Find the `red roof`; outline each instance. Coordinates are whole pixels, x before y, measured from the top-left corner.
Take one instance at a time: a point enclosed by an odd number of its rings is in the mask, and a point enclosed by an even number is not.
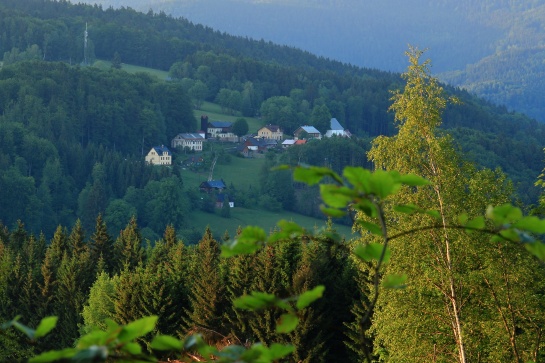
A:
[[[299,145],[304,144],[308,141],[304,139],[300,139],[296,141],[295,144],[295,145]]]

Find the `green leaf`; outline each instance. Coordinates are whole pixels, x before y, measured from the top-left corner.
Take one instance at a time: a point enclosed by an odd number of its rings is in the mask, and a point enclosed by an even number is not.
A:
[[[395,182],[391,174],[382,170],[378,170],[371,175],[370,181],[370,193],[374,194],[380,198],[384,199],[394,193],[399,189],[400,184]]]
[[[306,233],[305,229],[294,222],[282,220],[277,223],[280,229],[280,231],[272,234],[268,239],[268,243],[271,244],[281,240],[290,239],[303,235]]]
[[[363,199],[361,200],[355,204],[353,206],[354,209],[362,212],[368,216],[372,218],[373,218],[377,217],[378,213],[376,207],[367,199]]]
[[[401,289],[406,287],[405,283],[407,279],[408,278],[406,274],[402,274],[404,275],[386,275],[383,280],[382,282],[382,286],[386,288]]]
[[[320,285],[318,287],[317,285],[314,289],[305,292],[298,297],[296,304],[297,309],[303,309],[310,305],[313,302],[318,299],[322,297],[326,286]]]
[[[34,330],[23,324],[22,324],[15,320],[13,320],[11,324],[14,327],[25,334],[28,338],[33,339],[34,339],[35,334],[35,330]]]
[[[294,330],[297,326],[299,322],[299,318],[294,314],[290,313],[285,313],[287,314],[282,314],[277,322],[276,331],[276,332],[281,333],[289,333]]]
[[[544,243],[539,241],[535,241],[534,243],[529,243],[524,245],[527,250],[532,254],[542,261],[545,262],[545,245]]]
[[[439,211],[433,210],[427,210],[423,212],[428,215],[429,215],[435,219],[441,219],[441,215],[440,215]]]
[[[413,204],[408,204],[406,205],[397,205],[393,207],[394,211],[401,213],[408,214],[412,214],[421,210],[419,208]]]
[[[337,209],[333,208],[329,208],[322,206],[320,208],[321,212],[327,216],[334,218],[340,218],[344,217],[347,213],[347,211],[345,210]]]
[[[485,228],[485,220],[483,216],[480,216],[468,221],[465,225],[466,229],[467,227],[466,231],[476,230],[480,230]]]
[[[369,180],[371,176],[371,172],[369,170],[359,167],[354,167],[346,166],[343,171],[343,175],[354,188],[359,192],[370,193],[370,187]]]
[[[142,348],[138,343],[134,342],[128,342],[123,346],[122,350],[132,355],[138,355],[142,353]]]
[[[506,229],[499,232],[499,235],[505,239],[509,241],[515,242],[519,242],[520,240],[520,236],[518,232],[514,229],[511,228],[507,229]]]
[[[29,363],[46,363],[58,361],[64,359],[69,359],[76,355],[78,351],[73,348],[68,348],[63,350],[53,351],[49,351],[36,356],[29,359]]]
[[[522,218],[522,212],[520,209],[509,204],[505,204],[500,206],[495,207],[489,206],[486,213],[487,218],[491,219],[497,226],[508,223],[512,223],[517,221]]]
[[[151,344],[151,348],[157,350],[163,350],[182,351],[183,347],[183,342],[177,338],[167,335],[158,335],[152,340]]]
[[[545,220],[542,220],[535,216],[528,216],[523,218],[516,222],[513,226],[518,229],[533,233],[541,234],[545,234]]]
[[[156,316],[149,316],[135,321],[128,324],[124,327],[122,329],[118,336],[119,341],[124,343],[129,342],[139,337],[141,337],[151,332],[155,327],[158,317]]]
[[[308,185],[314,185],[320,182],[324,177],[328,176],[332,178],[339,183],[342,184],[342,180],[339,175],[332,171],[331,169],[323,167],[304,167],[300,166],[295,168],[293,175],[293,180],[305,183]]]
[[[336,208],[346,208],[353,198],[346,193],[346,187],[340,187],[335,185],[325,184],[320,184],[320,192],[322,199],[325,203],[331,207]]]
[[[96,329],[85,335],[80,338],[77,343],[77,349],[83,349],[88,348],[95,345],[103,345],[107,343],[105,342],[111,339],[112,332],[107,332]]]
[[[362,220],[358,220],[357,223],[367,230],[373,234],[377,235],[382,236],[383,232],[380,226],[376,224]]]
[[[382,244],[376,243],[371,243],[366,245],[361,244],[355,247],[353,253],[359,258],[364,261],[369,262],[374,260],[379,261],[382,255],[384,247]],[[384,258],[383,263],[388,263],[391,254],[389,249],[387,248],[384,254]]]
[[[280,360],[281,359],[294,352],[296,348],[292,345],[284,345],[276,343],[273,343],[270,347],[268,351],[267,357],[271,362],[275,362]]]
[[[411,187],[429,185],[430,183],[429,181],[424,178],[421,177],[413,174],[409,174],[405,175],[400,176],[400,182],[408,186],[413,186]]]
[[[53,316],[49,317],[47,317],[42,319],[39,324],[35,331],[34,338],[37,339],[46,335],[54,328],[55,328],[58,318],[59,317]]]
[[[458,216],[458,223],[463,226],[468,222],[469,218],[468,214],[467,213],[463,213]]]
[[[248,226],[243,229],[241,233],[236,239],[229,243],[222,245],[221,257],[229,257],[246,254],[251,254],[259,250],[261,246],[267,239],[266,233],[262,228],[254,226]]]
[[[278,299],[275,295],[266,293],[253,291],[250,295],[244,295],[234,300],[233,304],[236,308],[249,310],[254,311],[267,307],[271,306],[275,306]]]

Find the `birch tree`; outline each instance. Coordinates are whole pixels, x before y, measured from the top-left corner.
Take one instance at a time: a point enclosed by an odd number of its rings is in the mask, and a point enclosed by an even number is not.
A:
[[[458,223],[460,215],[470,218],[483,214],[488,204],[496,205],[508,202],[512,189],[500,172],[478,171],[460,157],[450,137],[440,133],[441,115],[448,102],[457,100],[448,99],[438,81],[430,75],[429,61],[420,62],[423,51],[411,47],[407,54],[410,64],[404,76],[406,83],[403,92],[394,93],[390,110],[394,111],[399,133],[392,137],[377,137],[368,156],[378,168],[420,175],[430,181],[430,185],[416,188],[407,187],[395,197],[398,204],[412,204],[438,212],[438,220],[425,214],[401,216],[389,220],[389,235],[402,237],[390,239],[392,258],[386,269],[387,274],[408,274],[408,282],[405,290],[386,290],[381,293],[375,309],[372,332],[375,336],[375,351],[381,360],[396,362],[464,362],[486,360],[491,353],[487,342],[505,339],[505,346],[509,346],[509,340],[499,332],[483,328],[477,311],[490,313],[494,321],[497,317],[486,305],[477,303],[483,296],[476,296],[476,288],[494,279],[486,278],[500,272],[502,265],[490,258],[483,257],[482,250],[491,248],[488,237],[477,234],[469,236],[461,230],[448,227]],[[423,232],[404,235],[404,231],[415,230],[422,228]],[[512,350],[502,359],[513,359],[516,352]],[[471,188],[477,179],[479,188]]]

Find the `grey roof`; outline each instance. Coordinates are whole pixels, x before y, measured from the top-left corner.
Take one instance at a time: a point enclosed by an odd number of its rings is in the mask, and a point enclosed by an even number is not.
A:
[[[192,140],[190,139],[204,140],[203,136],[197,133],[184,133],[176,135],[178,136],[175,137],[178,139]]]
[[[330,129],[333,130],[344,130],[344,129],[341,125],[336,118],[332,118],[330,121]]]
[[[171,153],[169,149],[166,146],[162,145],[160,146],[156,146],[152,148],[158,153],[156,154],[163,155],[170,155]]]
[[[300,128],[302,129],[309,134],[320,134],[320,132],[313,126],[301,126]]]
[[[219,128],[228,128],[232,126],[233,124],[232,122],[222,121],[209,121],[208,123],[208,127]]]
[[[207,187],[212,188],[223,189],[227,187],[223,181],[224,180],[210,180],[212,181],[207,181],[202,183],[201,186],[209,186]]]

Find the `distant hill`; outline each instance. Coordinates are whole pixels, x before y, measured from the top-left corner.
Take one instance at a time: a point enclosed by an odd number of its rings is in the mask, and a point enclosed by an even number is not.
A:
[[[84,2],[116,7],[127,6],[145,12],[151,9],[186,18],[195,23],[203,24],[224,32],[301,48],[317,55],[360,66],[390,71],[402,71],[405,67],[403,55],[408,43],[429,49],[429,56],[434,62],[434,70],[446,83],[465,88],[497,104],[504,104],[510,109],[525,113],[541,121],[545,121],[545,107],[541,101],[543,88],[537,81],[544,71],[543,48],[545,41],[545,0],[523,1],[490,0],[478,1],[462,0],[414,1],[394,0],[373,1],[367,0],[333,0],[327,1],[305,0],[221,0],[84,0]]]

